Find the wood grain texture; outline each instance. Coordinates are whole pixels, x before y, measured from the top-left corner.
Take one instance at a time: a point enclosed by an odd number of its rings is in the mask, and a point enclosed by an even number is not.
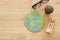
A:
[[[29,12],[33,11],[34,10],[30,7],[35,3],[39,1],[37,0],[0,0],[0,40],[60,40],[60,26],[59,28],[60,24],[60,0],[51,0],[46,4],[40,5],[42,6],[38,9],[36,10],[38,11],[42,13],[43,13],[44,16],[45,15],[46,20],[45,27],[40,31],[36,33],[31,32],[27,30],[24,24],[24,20],[26,16]],[[52,34],[48,34],[45,32],[46,30],[49,18],[49,16],[45,14],[44,14],[45,13],[44,10],[44,9],[46,5],[51,5],[52,7],[53,5],[54,11],[51,16],[54,16],[52,17],[56,19],[55,22],[56,20],[55,25],[53,31],[53,33]]]

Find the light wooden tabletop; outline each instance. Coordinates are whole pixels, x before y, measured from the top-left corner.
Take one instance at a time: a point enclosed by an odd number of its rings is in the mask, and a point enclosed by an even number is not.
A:
[[[27,30],[24,24],[24,20],[26,16],[29,12],[33,11],[34,10],[30,7],[35,3],[39,1],[40,0],[0,0],[0,40],[60,40],[60,26],[59,28],[60,24],[60,0],[51,0],[46,4],[40,5],[42,6],[38,9],[36,10],[38,11],[42,13],[43,13],[44,16],[44,9],[46,5],[50,5],[53,6],[54,10],[54,12],[50,15],[54,17],[52,18],[55,18],[55,25],[53,31],[53,33],[51,34],[47,34],[46,31],[47,26],[48,22],[48,15],[45,15],[46,21],[46,23],[43,29],[40,31],[36,33],[31,32]]]

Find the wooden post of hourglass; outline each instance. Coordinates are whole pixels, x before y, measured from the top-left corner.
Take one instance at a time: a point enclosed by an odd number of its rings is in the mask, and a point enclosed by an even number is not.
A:
[[[54,10],[52,6],[49,5],[45,7],[45,13],[49,16],[48,20],[49,20],[48,26],[46,30],[47,33],[52,33],[54,24],[54,20],[50,17],[50,15]]]

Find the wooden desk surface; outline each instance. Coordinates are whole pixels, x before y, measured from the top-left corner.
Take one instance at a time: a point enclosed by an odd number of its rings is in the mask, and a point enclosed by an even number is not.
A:
[[[44,14],[44,8],[46,5],[50,5],[53,6],[54,10],[54,12],[52,14],[53,18],[57,19],[55,21],[55,25],[53,31],[53,33],[52,34],[48,34],[45,32],[47,27],[48,21],[47,15],[46,17],[45,15],[46,20],[46,24],[44,28],[40,31],[36,33],[31,32],[27,30],[24,24],[24,20],[26,16],[29,12],[33,11],[34,10],[30,7],[35,3],[39,1],[37,0],[0,0],[0,40],[60,40],[60,0],[50,0],[47,4],[41,5],[42,6],[38,9],[36,10]]]

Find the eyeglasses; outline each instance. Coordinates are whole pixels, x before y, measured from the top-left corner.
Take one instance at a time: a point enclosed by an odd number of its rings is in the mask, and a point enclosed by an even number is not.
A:
[[[36,9],[40,7],[41,5],[41,3],[46,3],[50,0],[42,0],[38,2],[31,7],[34,9]],[[38,5],[39,5],[39,6],[38,7]]]

